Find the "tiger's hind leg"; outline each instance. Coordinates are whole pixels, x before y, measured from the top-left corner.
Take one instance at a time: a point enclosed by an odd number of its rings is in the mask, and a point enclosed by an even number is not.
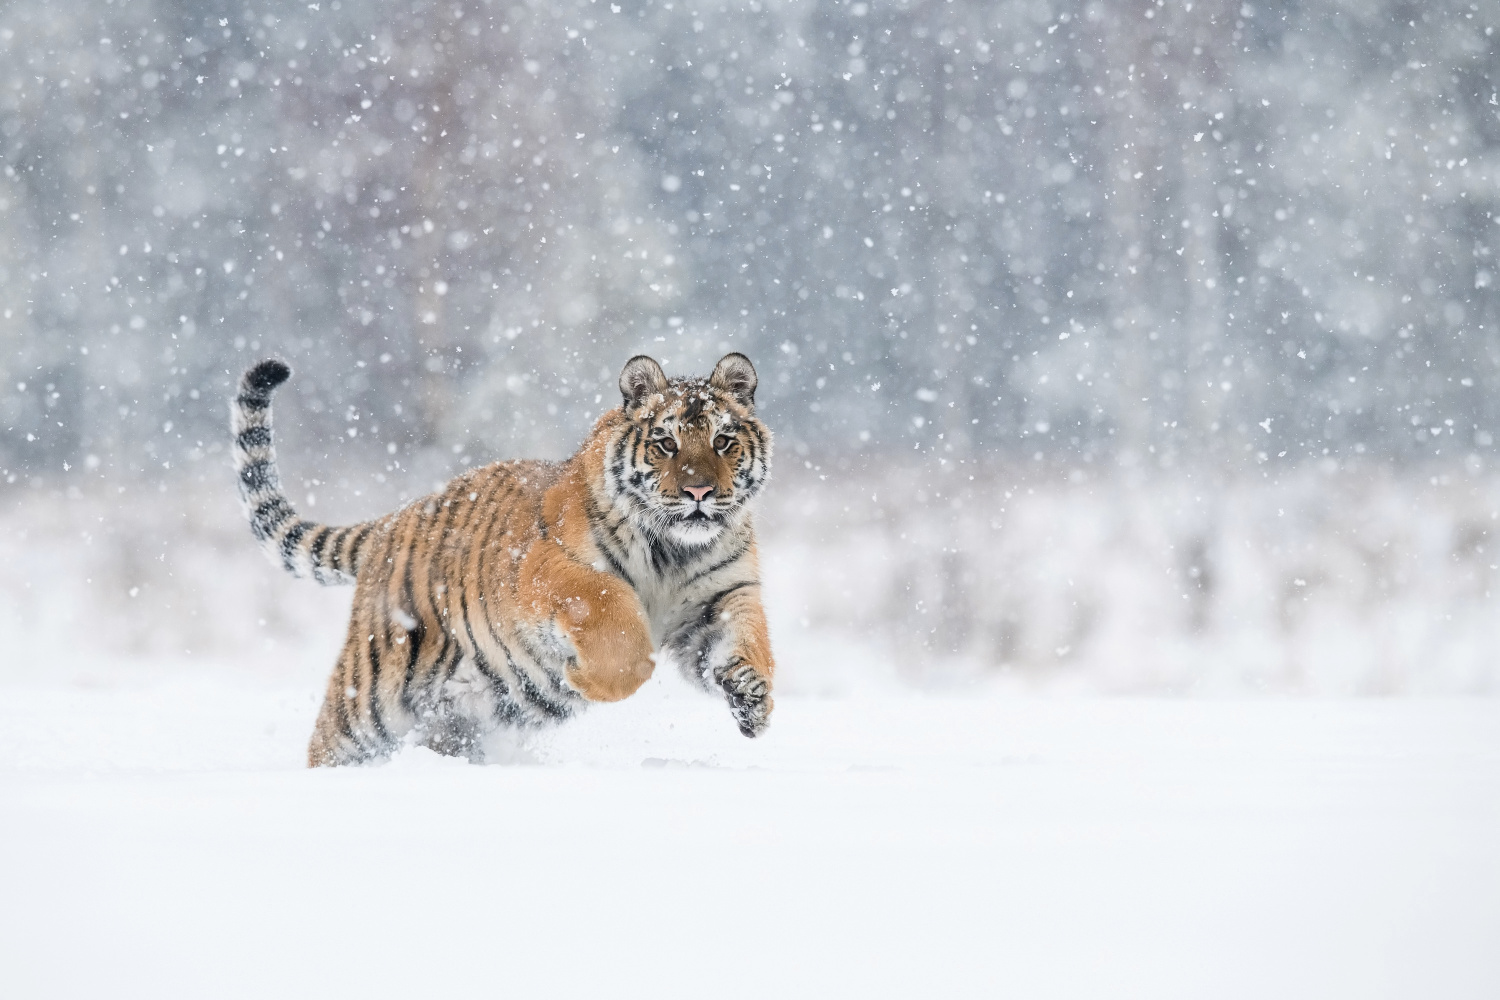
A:
[[[330,679],[308,748],[308,767],[352,765],[385,759],[394,751],[408,726],[402,726],[399,734],[391,731],[387,714],[382,711],[377,685],[379,649],[373,636],[353,621],[350,635]]]
[[[318,716],[307,754],[308,767],[333,767],[365,763],[378,757],[366,747],[360,745],[347,728],[347,724],[339,718],[339,711],[334,696],[331,692],[326,698]]]

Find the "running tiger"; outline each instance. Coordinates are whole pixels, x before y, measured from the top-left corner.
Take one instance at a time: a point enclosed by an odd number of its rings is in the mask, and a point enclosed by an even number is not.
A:
[[[626,699],[651,676],[659,649],[706,689],[722,691],[741,733],[754,738],[768,726],[774,665],[759,591],[758,558],[750,507],[767,481],[772,438],[753,410],[757,376],[748,358],[731,352],[706,379],[671,378],[649,356],[631,358],[619,378],[623,405],[602,415],[576,455],[564,462],[503,461],[466,472],[438,492],[369,522],[335,529],[299,517],[281,487],[272,444],[270,396],[291,374],[286,363],[264,360],[243,375],[231,414],[240,497],[255,536],[271,559],[296,576],[356,587],[348,633],[307,749],[309,767],[382,760],[405,741],[479,761],[483,736],[501,726],[532,727],[568,718],[588,702]]]

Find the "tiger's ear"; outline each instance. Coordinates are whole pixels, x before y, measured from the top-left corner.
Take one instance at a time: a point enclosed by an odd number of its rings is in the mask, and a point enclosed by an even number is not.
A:
[[[755,391],[759,382],[754,367],[747,357],[739,353],[730,353],[719,361],[710,378],[710,385],[735,397],[742,405],[753,408]]]
[[[623,397],[624,408],[628,411],[633,410],[655,394],[664,394],[669,386],[662,367],[653,359],[644,355],[638,355],[628,361],[621,374],[619,381],[619,387]]]

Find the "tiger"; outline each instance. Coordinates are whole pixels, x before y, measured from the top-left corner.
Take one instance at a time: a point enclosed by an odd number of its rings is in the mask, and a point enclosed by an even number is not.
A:
[[[347,633],[306,751],[308,767],[378,763],[409,744],[483,763],[485,738],[500,729],[531,730],[571,718],[590,703],[620,701],[636,692],[665,658],[699,687],[722,693],[741,734],[757,738],[768,726],[775,666],[762,599],[753,511],[769,477],[772,438],[755,411],[756,372],[748,357],[730,352],[707,378],[668,377],[656,359],[634,356],[619,375],[620,405],[602,414],[575,455],[564,461],[508,460],[465,471],[440,490],[375,519],[338,528],[300,517],[282,487],[272,441],[271,396],[292,374],[281,359],[265,359],[244,372],[232,404],[233,455],[242,507],[262,551],[293,576],[356,588]]]

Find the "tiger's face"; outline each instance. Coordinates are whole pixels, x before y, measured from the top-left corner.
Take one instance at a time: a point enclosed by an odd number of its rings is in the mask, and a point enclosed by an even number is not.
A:
[[[771,434],[754,414],[755,371],[749,360],[736,352],[722,359],[708,379],[667,378],[656,360],[641,355],[627,363],[620,380],[626,425],[607,466],[613,488],[628,501],[637,524],[649,533],[689,547],[706,546],[747,515],[749,503],[758,495],[769,473]]]

